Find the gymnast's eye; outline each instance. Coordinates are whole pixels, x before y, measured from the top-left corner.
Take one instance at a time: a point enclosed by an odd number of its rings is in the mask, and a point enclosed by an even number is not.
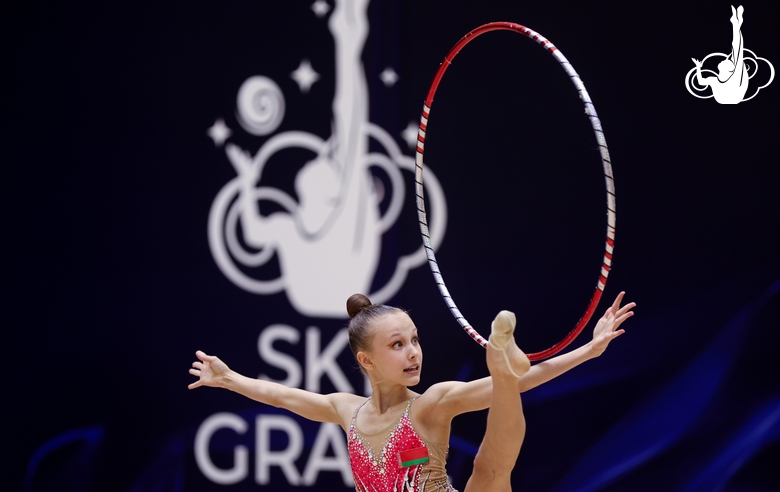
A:
[[[416,345],[420,343],[420,340],[418,336],[414,336],[412,339],[412,343]]]
[[[403,342],[397,341],[392,344],[393,349],[394,348],[400,348],[404,345],[401,343]]]

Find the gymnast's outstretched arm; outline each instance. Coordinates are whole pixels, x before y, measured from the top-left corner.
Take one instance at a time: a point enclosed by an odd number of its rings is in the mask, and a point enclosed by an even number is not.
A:
[[[702,62],[692,57],[692,61],[696,64],[696,78],[699,85],[704,86],[710,85],[710,81],[715,77],[708,77],[706,78],[702,77],[701,70]]]
[[[259,402],[279,408],[283,408],[312,421],[337,423],[343,427],[348,424],[351,413],[364,398],[346,393],[333,393],[324,395],[296,388],[291,388],[277,383],[246,377],[232,370],[216,356],[208,355],[201,351],[196,351],[197,359],[188,372],[199,379],[188,385],[189,390],[204,386],[227,389]]]

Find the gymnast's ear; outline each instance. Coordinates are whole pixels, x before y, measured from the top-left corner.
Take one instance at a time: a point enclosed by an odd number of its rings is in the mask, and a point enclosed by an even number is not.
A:
[[[360,351],[356,354],[356,358],[361,367],[365,371],[367,371],[375,369],[375,366],[371,359],[365,351]]]

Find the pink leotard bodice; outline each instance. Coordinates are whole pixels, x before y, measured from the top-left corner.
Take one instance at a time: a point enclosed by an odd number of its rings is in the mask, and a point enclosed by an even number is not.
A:
[[[456,492],[448,482],[445,469],[446,461],[447,445],[426,442],[414,429],[409,414],[412,403],[416,398],[409,401],[405,410],[398,422],[379,432],[372,434],[363,434],[356,428],[356,420],[359,410],[370,400],[370,396],[355,410],[347,434],[350,461],[357,492]],[[429,462],[402,468],[398,453],[426,446],[429,454]],[[370,443],[372,437],[380,437],[387,436],[378,454],[375,452]]]

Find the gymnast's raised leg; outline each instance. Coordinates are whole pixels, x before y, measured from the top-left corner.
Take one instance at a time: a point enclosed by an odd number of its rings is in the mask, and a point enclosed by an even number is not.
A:
[[[511,491],[511,474],[524,439],[526,426],[516,380],[530,369],[530,363],[527,357],[516,345],[513,334],[516,321],[514,313],[502,311],[493,322],[486,358],[493,383],[493,389],[487,424],[486,432],[475,459],[473,471],[464,492],[504,492]]]

